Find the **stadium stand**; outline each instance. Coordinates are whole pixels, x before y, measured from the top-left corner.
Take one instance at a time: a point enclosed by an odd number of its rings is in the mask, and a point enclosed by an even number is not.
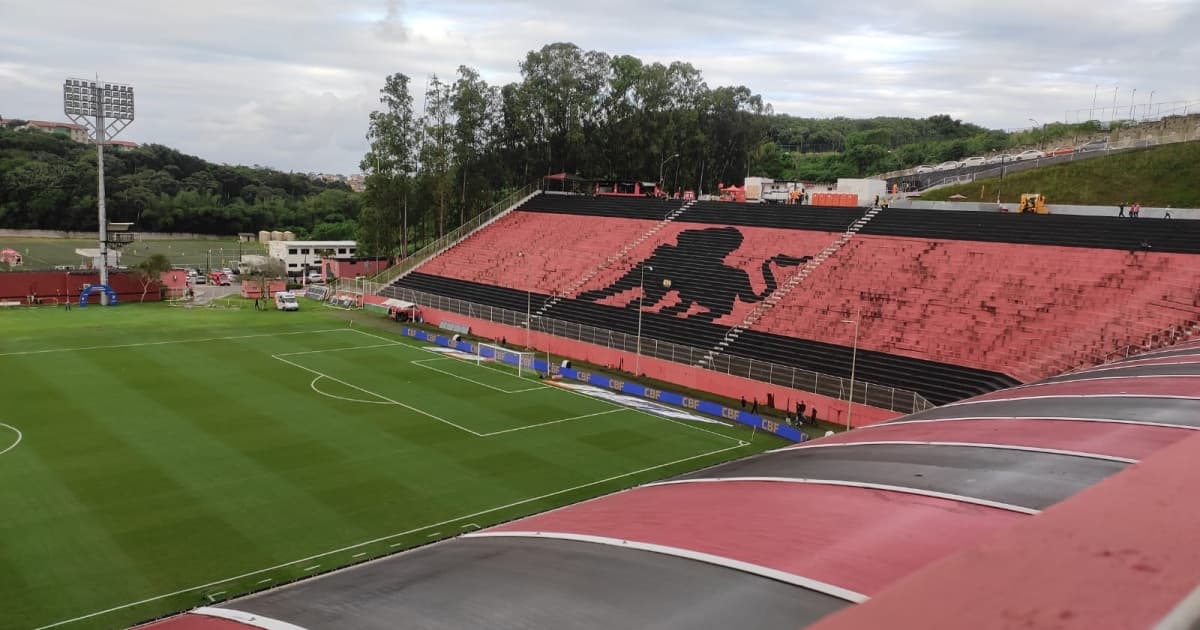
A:
[[[1102,361],[1107,353],[1132,344],[1143,344],[1146,338],[1174,326],[1193,325],[1200,317],[1196,286],[1200,288],[1200,267],[1193,255],[1132,253],[1119,250],[869,236],[853,239],[835,258],[818,268],[805,284],[806,290],[788,295],[757,324],[773,333],[833,343],[844,339],[837,323],[860,309],[863,315],[860,344],[873,350],[1012,374],[1026,381],[1090,361]]]
[[[400,287],[523,312],[527,307],[546,317],[635,334],[639,306],[644,306],[643,336],[843,377],[850,375],[852,328],[843,323],[861,313],[858,376],[865,382],[915,391],[935,403],[945,403],[1103,360],[1131,348],[1142,348],[1178,339],[1200,322],[1200,268],[1191,257],[1200,250],[1200,222],[896,209],[866,216],[863,209],[784,206],[557,195],[539,195],[492,226],[445,252],[396,283]],[[854,225],[857,232],[839,249],[806,265]],[[802,271],[806,276],[787,294],[774,289]],[[745,322],[751,327],[732,340],[727,335]]]
[[[385,628],[396,619],[427,629],[497,626],[520,628],[752,628],[777,629],[928,628],[1191,628],[1200,622],[1200,610],[1188,603],[1200,578],[1195,541],[1200,511],[1193,492],[1200,479],[1200,401],[1193,381],[1200,378],[1200,344],[1192,344],[983,396],[855,431],[765,453],[473,532],[457,538],[177,617],[154,626],[158,630],[185,630],[207,615],[287,622],[302,628],[344,627]],[[1146,373],[1174,366],[1169,378]]]

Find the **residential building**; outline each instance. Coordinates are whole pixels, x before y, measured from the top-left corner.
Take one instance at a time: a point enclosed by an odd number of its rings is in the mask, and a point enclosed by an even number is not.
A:
[[[89,140],[86,128],[80,125],[74,123],[46,121],[28,120],[25,125],[19,128],[25,130],[37,130],[46,133],[56,134],[65,136],[76,142],[83,143],[87,143]]]

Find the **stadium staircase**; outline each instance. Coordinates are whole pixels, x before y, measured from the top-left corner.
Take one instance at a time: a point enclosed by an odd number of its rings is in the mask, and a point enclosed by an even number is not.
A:
[[[756,305],[740,324],[731,329],[716,346],[711,349],[697,364],[698,367],[707,367],[711,365],[715,357],[737,340],[745,330],[749,329],[828,259],[832,257],[848,243],[861,229],[881,212],[881,208],[872,208],[859,218],[832,243],[794,274],[778,289],[764,300]]]
[[[677,219],[689,209],[695,205],[696,201],[689,201],[671,212],[636,239],[623,245],[617,253],[608,257],[599,265],[593,268],[566,287],[561,291],[556,291],[538,310],[535,315],[539,317],[545,316],[547,312],[561,301],[564,296],[574,297],[579,291],[583,287],[594,278],[619,263],[626,262],[628,254],[643,243],[652,238],[673,221]]]

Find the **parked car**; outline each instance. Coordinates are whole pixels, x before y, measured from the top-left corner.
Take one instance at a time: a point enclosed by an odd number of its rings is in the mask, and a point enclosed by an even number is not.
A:
[[[274,299],[277,310],[286,311],[299,311],[299,303],[294,293],[287,291],[282,291],[275,294],[275,298]]]
[[[956,161],[947,161],[938,165],[935,170],[939,172],[955,170],[959,168],[959,163]]]
[[[990,156],[986,161],[986,165],[996,165],[1008,163],[1013,161],[1013,156],[1005,154]]]
[[[934,166],[930,165],[919,165],[915,170],[915,174],[925,174],[932,173],[936,170]]]
[[[969,157],[964,159],[959,165],[963,168],[987,165],[987,158],[980,156],[976,156],[974,157]]]
[[[1094,140],[1078,147],[1075,151],[1082,153],[1088,152],[1103,151],[1109,149],[1109,144],[1107,140]]]
[[[1041,159],[1047,156],[1043,151],[1032,150],[1027,150],[1012,156],[1014,161],[1024,161]]]
[[[310,284],[317,283],[322,283],[323,281],[322,277],[320,272],[312,271],[308,273],[307,279]]]
[[[207,284],[207,277],[201,274],[199,274],[192,278],[193,284]]]
[[[1074,146],[1070,145],[1062,145],[1064,146],[1057,147],[1048,153],[1052,156],[1062,156],[1074,154],[1075,150]]]

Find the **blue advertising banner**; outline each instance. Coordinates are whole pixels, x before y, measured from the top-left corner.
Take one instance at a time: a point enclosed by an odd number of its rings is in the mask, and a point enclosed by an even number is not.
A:
[[[532,368],[541,373],[556,374],[568,379],[595,387],[645,399],[710,415],[770,433],[794,442],[804,442],[807,438],[799,429],[754,414],[724,406],[714,402],[690,397],[677,393],[658,389],[593,372],[547,365],[546,360],[534,359]],[[475,353],[475,345],[463,340],[451,345],[451,340],[443,336],[429,334],[423,331],[406,327],[402,330],[406,336],[445,347],[453,347],[464,352]],[[502,360],[515,365],[517,358],[513,356],[504,356]]]

